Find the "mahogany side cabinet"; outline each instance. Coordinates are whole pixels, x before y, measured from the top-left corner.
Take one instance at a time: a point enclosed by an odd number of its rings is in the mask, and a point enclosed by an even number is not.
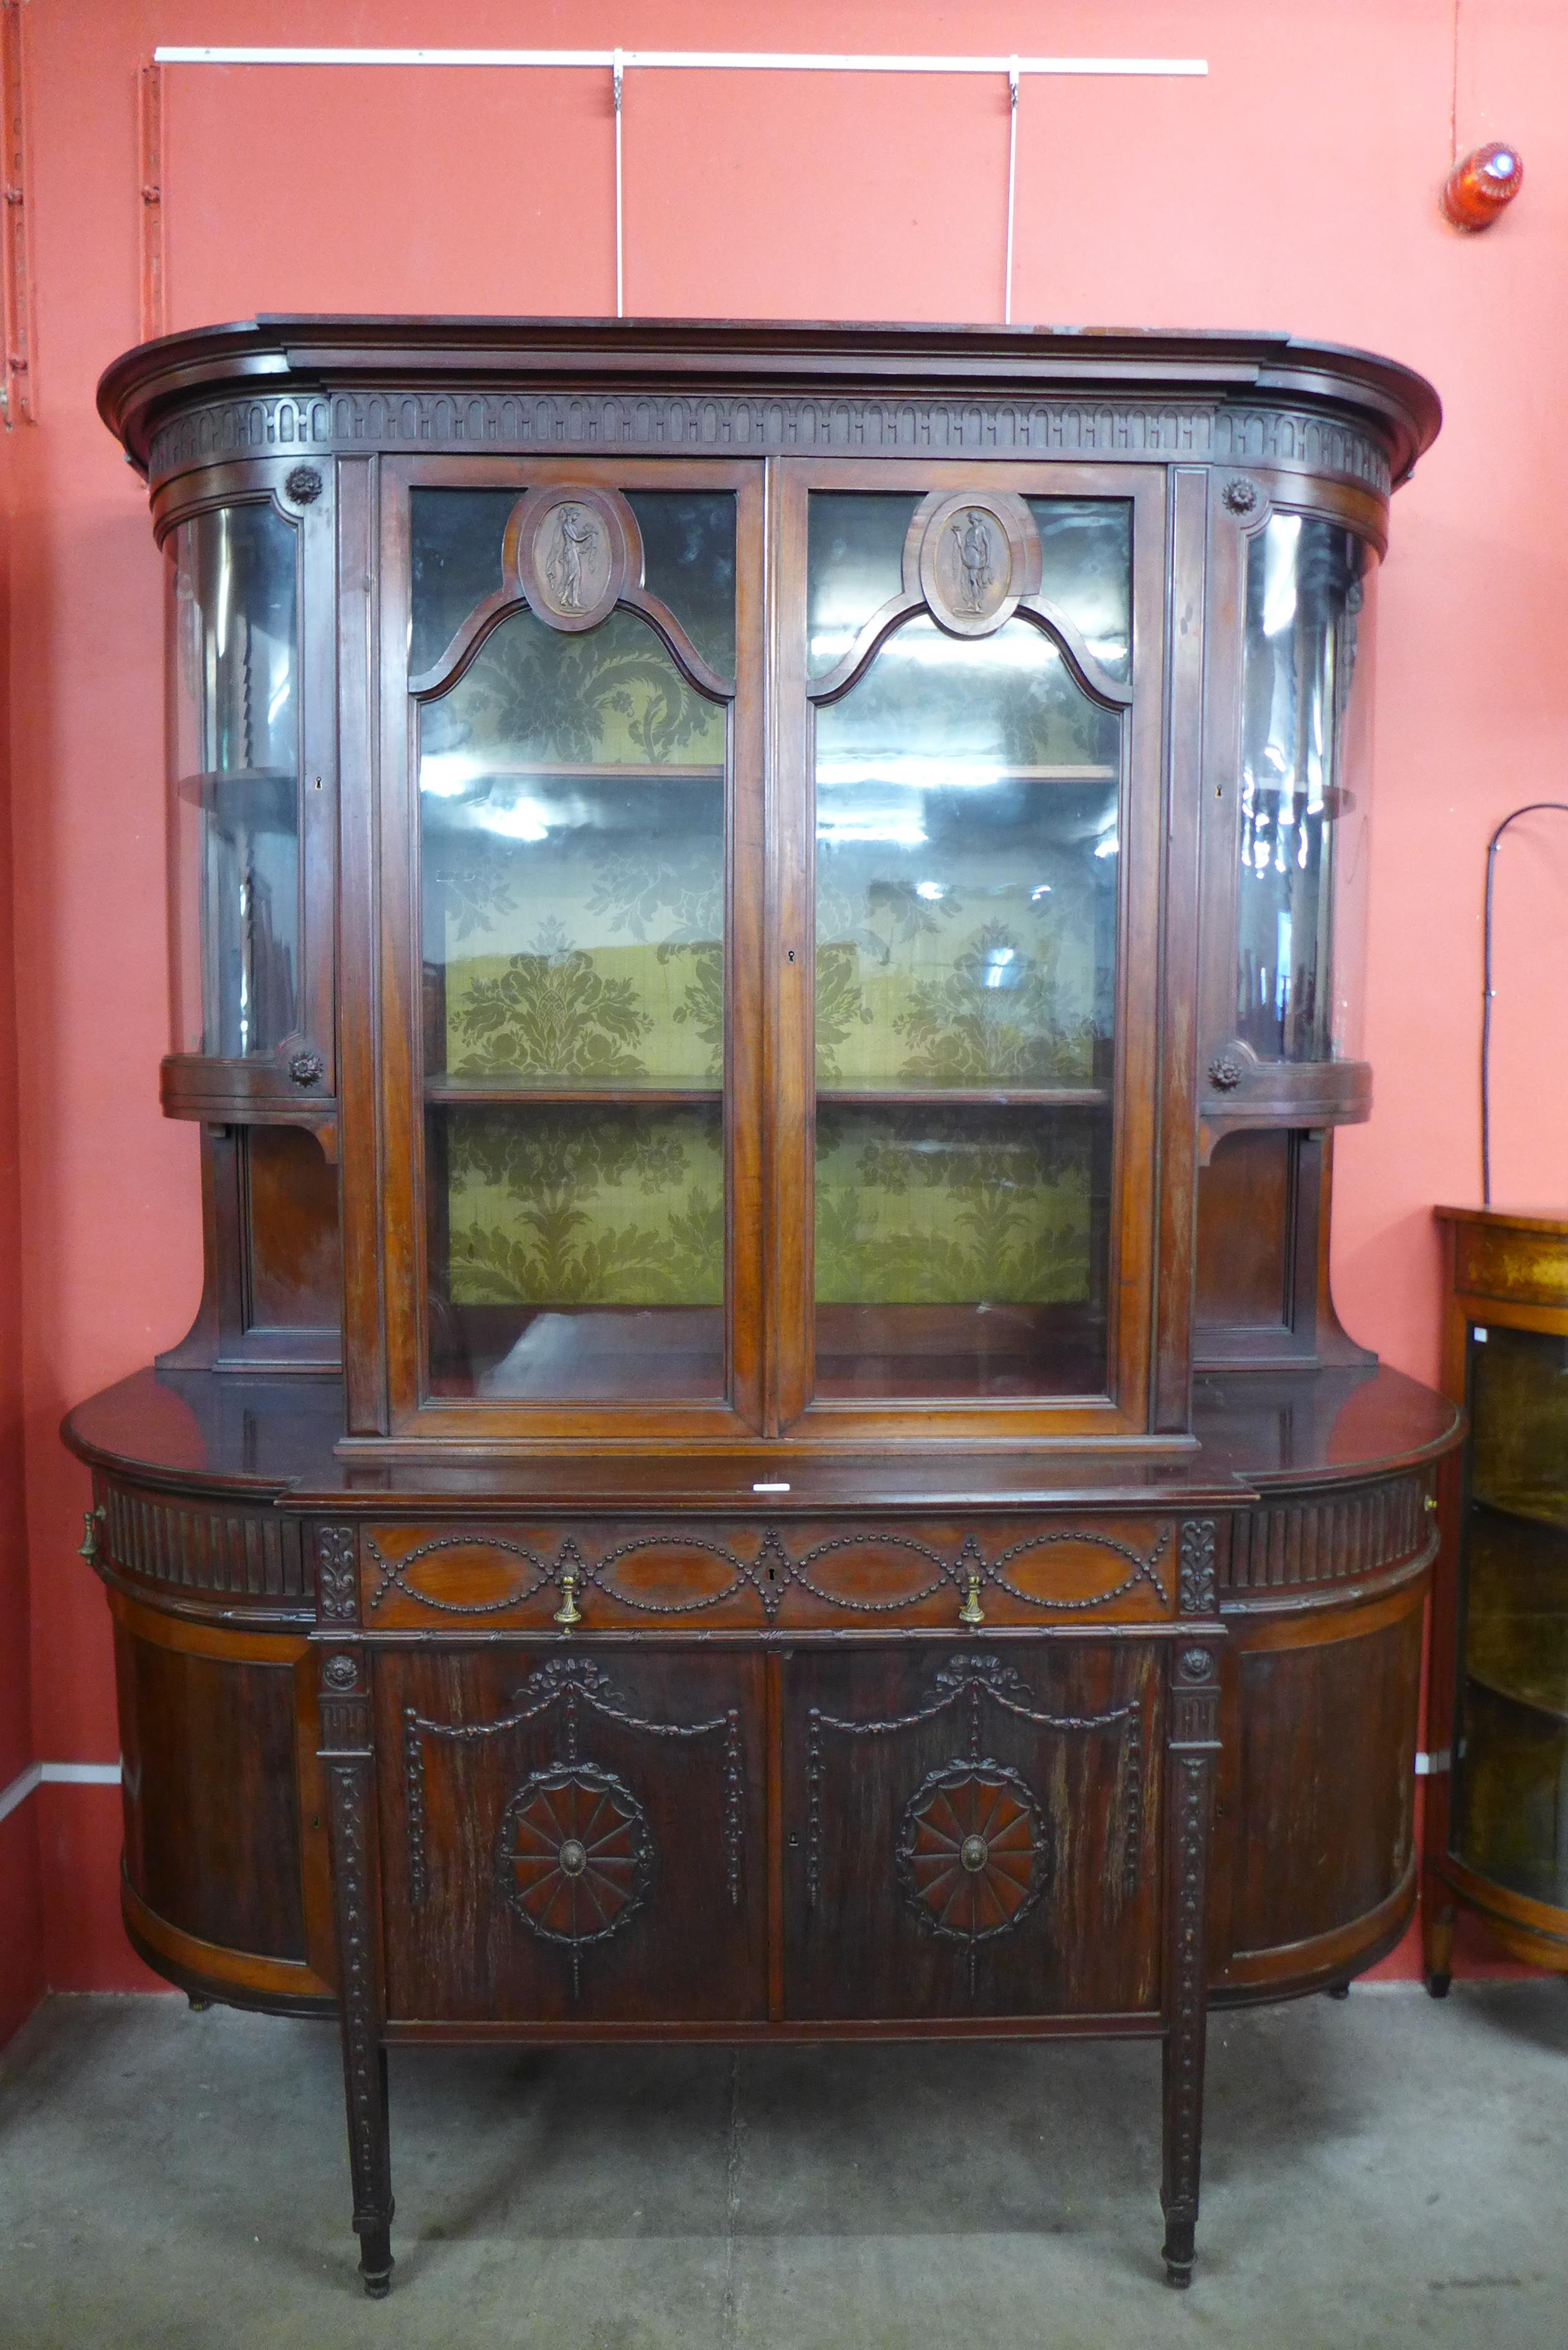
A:
[[[1468,1910],[1514,1959],[1568,1975],[1568,1215],[1440,1206],[1447,1279],[1444,1387],[1469,1417],[1468,1440],[1440,1480],[1446,1534],[1435,1589],[1428,1741],[1438,1762],[1425,1806],[1422,1924],[1427,1986],[1435,1998],[1449,1992],[1458,1912]]]
[[[1165,2273],[1191,2274],[1208,2005],[1339,1989],[1396,1941],[1415,1900],[1412,1780],[1434,1482],[1459,1415],[1345,1336],[1327,1284],[1333,1130],[1371,1110],[1359,1034],[1374,598],[1391,495],[1438,429],[1435,393],[1401,366],[1280,336],[271,317],[145,345],[108,369],[99,407],[147,482],[167,580],[170,1043],[161,1103],[200,1131],[207,1284],[188,1338],[66,1422],[95,1490],[85,1544],[113,1612],[124,1766],[124,1918],[137,1950],[194,1997],[341,2021],[359,2269],[373,2296],[391,2272],[387,2049],[405,2043],[1143,2034],[1163,2046]]]

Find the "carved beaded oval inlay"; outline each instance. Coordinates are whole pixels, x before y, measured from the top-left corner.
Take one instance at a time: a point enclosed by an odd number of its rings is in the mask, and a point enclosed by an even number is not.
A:
[[[628,1925],[646,1898],[652,1873],[653,1844],[642,1805],[618,1778],[591,1763],[579,1762],[535,1772],[515,1791],[503,1816],[496,1839],[496,1873],[501,1894],[513,1912],[538,1938],[576,1950],[606,1939]]]
[[[557,1529],[483,1527],[462,1532],[376,1525],[365,1533],[368,1622],[493,1617],[541,1603],[545,1592],[558,1593],[568,1570],[578,1606],[593,1592],[636,1620],[722,1611],[742,1619],[786,1622],[816,1606],[847,1617],[888,1617],[950,1606],[978,1583],[981,1605],[998,1593],[1043,1617],[1069,1616],[1120,1603],[1153,1615],[1169,1607],[1168,1560],[1175,1533],[1171,1520],[1123,1518],[1082,1524],[1044,1522],[990,1529],[987,1544],[950,1524],[830,1531],[828,1526],[716,1523],[710,1528],[642,1532],[587,1524],[565,1536]]]
[[[1020,1773],[996,1762],[945,1765],[927,1777],[905,1808],[897,1854],[898,1874],[907,1902],[919,1922],[936,1934],[971,1945],[1013,1929],[1037,1903],[1050,1880],[1052,1854],[1036,1797]]]

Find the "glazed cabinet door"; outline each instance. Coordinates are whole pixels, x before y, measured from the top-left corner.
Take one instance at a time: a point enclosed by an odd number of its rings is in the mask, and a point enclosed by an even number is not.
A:
[[[1158,1649],[1149,1643],[1015,1643],[992,1650],[925,1645],[799,1653],[784,1668],[785,1996],[791,2019],[980,2018],[1150,2013],[1158,2006],[1159,1756],[1162,1725]]]
[[[1123,1434],[1148,1428],[1159,1045],[1158,1027],[1166,553],[1166,480],[1158,469],[1016,463],[836,464],[800,461],[786,468],[780,530],[777,902],[780,1071],[778,1418],[873,1440],[918,1408],[946,1430]]]
[[[388,1148],[383,1229],[387,1263],[410,1255],[409,1280],[388,1287],[387,1335],[393,1425],[428,1436],[723,1435],[756,1428],[760,1410],[759,942],[762,901],[761,472],[757,465],[485,460],[387,468],[382,479],[383,957],[387,975],[382,1115]]]
[[[379,1655],[376,1676],[386,1981],[390,2018],[593,2025],[755,2018],[765,2011],[763,1711],[759,1670],[748,1659],[618,1649],[602,1666],[590,1652],[555,1646]]]

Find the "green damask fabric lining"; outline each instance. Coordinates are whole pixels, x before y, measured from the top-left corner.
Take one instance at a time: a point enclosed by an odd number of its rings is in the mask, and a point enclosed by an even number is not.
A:
[[[458,1108],[442,1111],[449,1166],[450,1298],[457,1305],[716,1305],[723,1298],[722,1123],[716,1105],[688,1108]],[[1094,1138],[1083,1117],[826,1107],[819,1109],[816,1170],[816,1295],[822,1305],[958,1303],[1033,1304],[1084,1302],[1092,1291]]]
[[[1085,1119],[1069,1113],[950,1111],[834,1106],[819,1105],[816,1150],[815,1295],[821,1305],[950,1304],[1034,1305],[1086,1301],[1091,1290],[1093,1145]]]
[[[457,1305],[719,1305],[723,1298],[724,1238],[722,1118],[717,1106],[673,1109],[547,1107],[460,1109],[431,1113],[444,1118],[447,1147],[451,1300]]]
[[[443,968],[449,1073],[532,1081],[715,1085],[722,1073],[722,712],[691,693],[642,622],[620,613],[585,638],[560,638],[524,614],[499,629],[458,689],[427,713],[425,748],[474,762],[462,793],[425,802],[426,955]],[[990,834],[966,812],[933,905],[885,847],[825,856],[818,970],[819,1076],[827,1083],[1088,1084],[1105,1032],[1115,876],[1092,868],[1085,843],[1115,806],[1115,788],[1092,789],[1087,816],[1066,825],[1061,795]],[[724,1225],[722,1112],[692,1107],[456,1108],[432,1112],[446,1139],[450,1297],[455,1305],[716,1305],[723,1300]],[[822,1304],[1080,1303],[1091,1294],[1093,1145],[1083,1118],[823,1106],[818,1116],[817,1295]],[[711,763],[713,777],[582,778],[574,766]],[[1104,733],[1076,725],[1052,744],[1056,756],[1104,753]],[[1054,726],[1065,718],[1055,677],[1045,702]]]

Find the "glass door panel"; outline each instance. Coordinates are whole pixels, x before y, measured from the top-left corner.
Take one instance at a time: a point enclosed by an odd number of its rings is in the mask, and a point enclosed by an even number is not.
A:
[[[1454,1770],[1453,1850],[1469,1867],[1511,1891],[1559,1907],[1568,1904],[1568,1338],[1494,1326],[1470,1333],[1471,1467],[1464,1534],[1459,1713]]]
[[[734,495],[669,494],[568,504],[559,493],[415,492],[410,658],[420,703],[419,754],[430,1393],[534,1402],[719,1398],[725,1388],[725,926],[727,708],[710,687],[734,665]],[[596,528],[622,529],[636,553],[625,601],[594,617]],[[515,596],[488,625],[474,619],[531,529],[538,544],[535,608]],[[534,526],[528,498],[546,501],[545,520]]]
[[[1100,698],[1128,674],[1130,511],[1123,501],[1031,501],[1027,516],[986,504],[927,517],[937,553],[919,554],[927,501],[874,494],[813,496],[808,528],[808,663],[832,688],[847,667],[853,680],[815,709],[815,1393],[824,1399],[1090,1396],[1106,1391],[1119,872],[1126,691]],[[992,597],[1005,559],[1031,589],[1008,618],[964,607]],[[959,603],[942,617],[912,591],[916,564],[933,567],[940,604],[945,559]],[[1020,545],[1003,557],[1000,525],[1014,527]],[[976,560],[991,515],[994,545]]]
[[[172,1051],[233,1059],[265,1058],[299,1028],[300,913],[299,727],[296,645],[296,532],[268,502],[218,507],[177,526],[167,540],[171,784],[171,974]]]

